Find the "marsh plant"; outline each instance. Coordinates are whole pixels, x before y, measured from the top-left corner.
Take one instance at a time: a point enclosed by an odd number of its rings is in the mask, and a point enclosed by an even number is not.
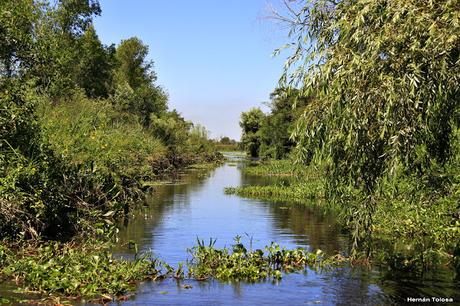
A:
[[[203,240],[197,239],[197,245],[189,250],[193,258],[189,263],[188,276],[200,280],[204,280],[208,278],[214,278],[223,281],[244,281],[253,282],[270,279],[281,279],[283,274],[308,269],[317,269],[328,266],[345,262],[346,260],[343,256],[339,255],[332,257],[328,257],[320,249],[313,253],[301,248],[290,250],[280,247],[277,243],[272,243],[264,248],[253,250],[241,243],[241,237],[237,236],[233,245],[229,248],[225,247],[221,249],[215,247],[216,240],[211,239],[207,245]]]
[[[99,241],[88,241],[84,245],[73,243],[64,244],[56,242],[30,244],[26,246],[17,244],[13,244],[0,246],[0,276],[5,279],[13,280],[19,288],[18,292],[25,294],[34,294],[43,299],[43,303],[51,303],[54,298],[62,297],[66,299],[91,300],[101,300],[108,301],[127,294],[133,291],[139,282],[160,277],[163,273],[163,264],[149,254],[139,255],[132,261],[112,257],[109,244]]]
[[[31,244],[26,246],[19,244],[5,244],[0,247],[0,278],[16,282],[19,292],[26,294],[34,294],[44,302],[49,303],[60,299],[67,300],[106,302],[118,299],[124,299],[132,295],[139,283],[145,281],[160,281],[166,278],[174,278],[178,280],[189,278],[200,281],[215,279],[222,281],[243,281],[252,282],[270,279],[280,280],[283,274],[308,269],[320,269],[344,263],[348,260],[339,254],[332,257],[327,256],[320,250],[310,252],[301,248],[290,250],[281,247],[274,242],[263,249],[252,250],[252,242],[248,247],[241,243],[241,237],[237,236],[231,248],[215,248],[216,239],[210,239],[207,244],[202,240],[197,239],[197,245],[188,250],[193,257],[185,264],[180,262],[176,268],[154,257],[149,253],[137,253],[133,261],[114,257],[110,251],[111,245],[102,241],[88,241],[84,244],[52,242]]]

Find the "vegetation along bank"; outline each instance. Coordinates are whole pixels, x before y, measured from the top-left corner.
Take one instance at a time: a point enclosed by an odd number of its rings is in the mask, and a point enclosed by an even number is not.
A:
[[[261,157],[261,163],[244,171],[280,178],[278,185],[226,189],[230,193],[272,199],[290,199],[300,203],[317,198],[317,204],[337,211],[343,226],[350,231],[352,239],[351,257],[369,259],[396,269],[420,271],[442,265],[460,270],[460,100],[460,11],[458,1],[335,1],[312,0],[304,3],[289,16],[276,16],[291,25],[292,50],[278,88],[272,93],[270,112],[266,114],[256,108],[242,114],[240,124],[244,133],[240,143],[251,157]],[[28,0],[0,2],[0,279],[12,281],[27,294],[45,295],[43,302],[59,303],[62,297],[106,302],[117,296],[122,301],[139,281],[169,277],[184,278],[183,266],[175,269],[147,255],[129,261],[114,258],[110,252],[110,240],[114,233],[114,220],[124,217],[160,177],[193,164],[218,162],[222,158],[203,127],[185,120],[176,110],[169,109],[167,91],[158,85],[153,63],[147,59],[148,47],[137,37],[128,38],[115,45],[106,46],[99,41],[92,18],[102,12],[98,1],[61,0],[51,3]],[[193,261],[188,268],[189,277],[255,281],[261,278],[279,278],[281,273],[321,265],[329,259],[320,253],[310,253],[303,250],[283,250],[274,244],[263,250],[248,251],[238,240],[230,249],[215,249],[212,240],[207,246],[201,240],[192,251]],[[218,146],[238,150],[239,143],[223,138]],[[345,258],[335,257],[329,262],[343,262]]]
[[[127,38],[116,45],[102,45],[93,26],[93,17],[102,13],[98,1],[60,1],[54,2],[22,0],[0,2],[0,261],[0,280],[14,280],[23,291],[80,297],[105,298],[109,295],[120,295],[132,289],[135,282],[158,274],[156,261],[139,258],[133,262],[112,258],[107,243],[114,234],[114,221],[124,216],[144,195],[153,182],[164,176],[193,164],[218,162],[223,158],[209,139],[204,127],[185,120],[177,111],[168,107],[168,94],[157,82],[153,62],[147,60],[148,48],[138,37]]]
[[[458,271],[460,262],[460,100],[459,84],[460,70],[460,12],[458,1],[435,1],[427,3],[418,1],[308,1],[297,10],[292,8],[287,16],[275,15],[290,26],[292,43],[285,46],[294,50],[289,58],[278,88],[273,92],[268,115],[256,107],[242,114],[240,124],[243,131],[242,144],[250,155],[264,160],[256,167],[246,169],[248,173],[281,177],[277,186],[253,186],[238,188],[228,188],[226,192],[253,197],[289,199],[304,203],[306,198],[317,198],[319,205],[337,210],[343,224],[351,233],[353,245],[352,256],[380,259],[392,268],[421,270],[446,264]],[[386,252],[381,255],[382,244]]]

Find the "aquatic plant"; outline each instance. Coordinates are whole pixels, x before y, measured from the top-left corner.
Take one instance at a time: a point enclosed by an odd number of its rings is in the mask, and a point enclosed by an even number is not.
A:
[[[41,296],[57,297],[62,296],[67,298],[82,299],[102,299],[107,301],[126,294],[135,289],[138,282],[148,279],[155,279],[163,274],[162,269],[162,263],[148,254],[141,255],[132,261],[114,258],[110,252],[108,244],[98,241],[92,241],[84,244],[51,242],[49,243],[21,245],[4,245],[0,247],[0,276],[14,280],[17,284],[20,292],[29,293],[35,293]]]
[[[316,269],[345,262],[347,259],[340,255],[332,257],[328,257],[320,249],[313,253],[301,248],[290,250],[282,248],[277,243],[272,243],[263,249],[249,250],[245,245],[241,243],[240,237],[236,236],[235,243],[230,249],[225,247],[221,249],[215,248],[215,240],[210,239],[209,244],[205,245],[204,241],[197,240],[198,245],[188,250],[192,254],[192,259],[188,264],[188,276],[200,280],[204,280],[211,277],[223,281],[244,281],[253,282],[268,279],[281,279],[283,274],[296,271],[303,270],[307,268]]]
[[[197,245],[188,250],[193,258],[187,262],[187,272],[182,262],[176,268],[151,256],[151,253],[137,254],[132,261],[114,257],[110,251],[110,244],[96,240],[80,244],[75,242],[61,243],[56,242],[28,244],[14,244],[3,242],[0,246],[0,278],[16,281],[19,292],[35,295],[45,303],[72,300],[100,302],[104,303],[117,299],[126,299],[135,290],[138,283],[145,280],[155,281],[171,277],[179,280],[189,278],[200,280],[212,278],[222,281],[244,281],[253,282],[268,279],[281,280],[283,274],[306,269],[322,269],[344,263],[348,260],[341,255],[326,256],[320,249],[313,253],[301,248],[289,250],[272,243],[263,249],[252,250],[252,241],[247,248],[238,235],[230,249],[226,248],[219,249],[215,247],[216,239],[210,239],[207,244],[202,240],[197,239]]]
[[[295,184],[288,186],[271,185],[263,186],[228,187],[223,190],[227,194],[235,194],[243,197],[264,199],[275,201],[284,201],[300,203],[304,203],[312,199],[321,199],[323,194],[321,188],[322,186],[316,182],[309,184]]]
[[[299,164],[292,160],[286,159],[281,160],[268,160],[256,162],[250,164],[242,170],[244,173],[252,175],[275,176],[287,176],[300,177],[319,178],[322,172],[317,169],[312,168],[308,168],[301,164]]]

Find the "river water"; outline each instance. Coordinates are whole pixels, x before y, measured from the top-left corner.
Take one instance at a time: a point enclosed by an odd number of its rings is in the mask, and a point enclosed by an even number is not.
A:
[[[247,199],[224,193],[224,187],[263,184],[271,183],[267,179],[243,174],[241,170],[245,163],[233,160],[205,175],[201,171],[190,172],[174,183],[158,186],[148,199],[145,206],[131,215],[128,222],[119,227],[119,247],[115,251],[119,256],[130,257],[136,252],[126,246],[128,241],[135,241],[139,251],[152,251],[154,255],[175,267],[190,258],[187,249],[195,245],[197,237],[204,240],[217,239],[216,247],[230,246],[235,236],[240,235],[245,244],[252,243],[253,248],[260,248],[275,242],[287,248],[303,247],[312,250],[320,249],[332,255],[338,251],[346,253],[349,248],[349,238],[339,227],[334,216],[312,206]],[[213,280],[202,281],[169,279],[158,282],[148,282],[141,284],[135,296],[122,304],[143,305],[358,305],[387,305],[404,303],[408,297],[451,297],[460,302],[459,281],[454,281],[452,271],[437,271],[426,275],[422,278],[405,274],[395,274],[375,268],[355,268],[343,267],[321,272],[309,271],[285,275],[281,281],[267,281],[253,284],[244,282],[224,283]],[[192,285],[188,290],[183,285]]]

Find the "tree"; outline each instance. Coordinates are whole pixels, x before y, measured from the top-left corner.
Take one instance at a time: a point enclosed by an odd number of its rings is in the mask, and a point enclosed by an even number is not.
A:
[[[37,18],[35,7],[32,0],[24,0],[18,1],[6,0],[0,2],[0,76],[0,80],[17,75],[21,72],[20,67],[29,65],[32,58],[32,52],[34,44],[33,39],[33,25]]]
[[[36,237],[41,234],[50,237],[63,237],[74,222],[71,214],[75,208],[68,196],[63,194],[63,188],[66,184],[63,179],[68,169],[63,161],[55,156],[42,136],[40,124],[35,110],[37,97],[34,92],[34,83],[29,79],[31,69],[35,67],[39,55],[37,47],[37,37],[36,26],[40,17],[40,8],[35,1],[1,1],[0,7],[0,166],[0,238],[8,236]]]
[[[101,13],[98,1],[92,0],[59,0],[54,5],[46,4],[35,4],[39,17],[37,21],[34,25],[34,59],[33,64],[28,72],[29,77],[38,80],[37,85],[42,91],[46,91],[49,95],[56,99],[71,95],[76,88],[82,85],[79,78],[80,74],[81,60],[86,50],[82,50],[81,41],[86,42],[88,38],[82,39],[85,33],[90,34],[91,30],[87,31],[91,25],[93,16]]]
[[[293,55],[288,59],[288,67],[281,82],[301,87],[303,96],[315,96],[314,101],[308,105],[295,133],[299,148],[310,161],[315,153],[328,163],[329,168],[327,189],[331,196],[341,195],[352,187],[363,196],[362,206],[357,208],[355,223],[361,229],[360,233],[369,233],[374,205],[374,192],[381,177],[394,174],[401,166],[407,174],[413,173],[422,177],[431,172],[432,168],[443,167],[451,155],[452,131],[458,126],[460,66],[459,62],[460,44],[460,11],[458,1],[376,0],[371,1],[357,0],[334,1],[322,0],[304,1],[301,9],[290,17],[295,42]]]
[[[79,40],[80,50],[80,57],[77,73],[77,83],[80,88],[84,89],[87,96],[93,98],[104,98],[108,97],[110,88],[112,85],[112,71],[114,64],[114,47],[104,47],[97,35],[93,25],[90,25]]]
[[[235,141],[230,139],[229,137],[225,136],[223,137],[219,140],[220,144],[226,145],[230,145],[235,143]]]
[[[131,88],[136,89],[147,84],[151,84],[156,81],[156,75],[153,70],[153,62],[146,59],[149,49],[138,37],[135,37],[124,40],[122,40],[116,50],[116,57],[118,64],[115,74],[117,82],[118,84],[126,82]]]
[[[24,98],[24,92],[23,67],[29,65],[33,56],[33,50],[34,46],[33,37],[33,25],[36,20],[35,8],[32,1],[1,1],[0,6],[0,108],[0,148],[4,154],[4,150],[17,149],[20,151],[26,151],[33,147],[36,139],[39,137],[38,128],[33,112],[34,108],[34,104]]]
[[[167,96],[162,88],[154,84],[156,80],[156,75],[153,69],[153,62],[146,59],[148,54],[148,46],[143,44],[138,38],[134,37],[126,40],[123,40],[117,48],[115,55],[117,66],[114,73],[115,85],[114,103],[123,110],[131,112],[139,116],[143,125],[148,126],[151,122],[151,114],[154,114],[159,117],[167,111]]]
[[[151,130],[154,136],[162,140],[164,144],[166,144],[169,150],[174,153],[177,153],[181,150],[178,150],[183,147],[187,140],[189,132],[193,124],[187,121],[175,110],[174,110],[162,115],[161,117],[151,113]]]
[[[302,97],[298,97],[298,90],[289,90],[285,88],[276,88],[270,96],[271,101],[270,105],[271,111],[266,117],[260,129],[260,131],[262,142],[260,149],[260,156],[269,157],[278,159],[285,158],[295,146],[295,142],[291,139],[291,135],[294,129],[296,122],[309,99]]]
[[[92,25],[92,19],[94,15],[101,15],[101,8],[98,0],[58,0],[57,4],[54,8],[54,16],[55,24],[61,32],[62,34],[67,35],[71,38],[79,37],[82,36],[86,29]]]
[[[444,163],[449,155],[450,137],[456,113],[459,107],[459,72],[460,30],[458,3],[454,1],[434,1],[427,4],[419,1],[338,1],[310,0],[295,17],[294,32],[311,45],[305,46],[301,41],[290,61],[302,65],[291,76],[291,80],[300,82],[304,94],[313,94],[316,98],[307,111],[297,132],[300,147],[312,148],[319,146],[331,154],[334,181],[343,179],[368,191],[372,191],[379,177],[400,163],[404,164],[408,170],[422,172],[430,168],[433,161]]]
[[[261,140],[260,129],[262,125],[265,118],[265,114],[258,108],[253,108],[248,111],[241,114],[240,126],[242,129],[242,139],[243,147],[247,150],[251,157],[259,157],[259,149],[261,144]]]

